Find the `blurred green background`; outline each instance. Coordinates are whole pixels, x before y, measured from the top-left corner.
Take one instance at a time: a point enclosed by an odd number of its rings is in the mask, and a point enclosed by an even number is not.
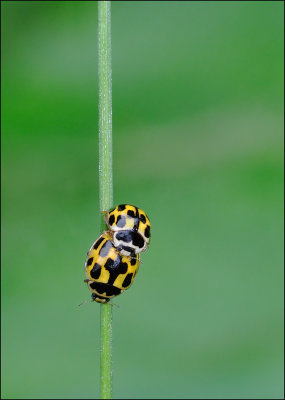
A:
[[[113,324],[114,372],[114,398],[281,398],[283,394],[283,46],[283,2],[143,2],[112,1],[113,133],[114,161],[114,204],[133,203],[146,211],[152,221],[152,238],[149,250],[142,255],[143,264],[134,285],[115,301]],[[2,363],[2,398],[95,398],[99,396],[99,305],[92,302],[78,308],[79,303],[91,297],[83,281],[86,252],[99,234],[98,159],[97,2],[87,1],[2,1]]]

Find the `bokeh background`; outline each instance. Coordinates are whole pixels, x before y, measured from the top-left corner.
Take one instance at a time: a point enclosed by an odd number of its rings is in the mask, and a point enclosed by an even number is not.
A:
[[[142,255],[143,264],[134,285],[114,302],[121,307],[113,312],[114,398],[281,398],[283,394],[283,47],[283,2],[171,2],[112,2],[114,195],[114,204],[133,203],[145,210],[152,222],[152,238],[149,250]],[[87,1],[3,1],[2,6],[2,393],[3,398],[97,398],[99,394],[99,329],[100,305],[93,303],[77,306],[91,295],[83,281],[86,252],[99,234],[98,157],[97,2]]]

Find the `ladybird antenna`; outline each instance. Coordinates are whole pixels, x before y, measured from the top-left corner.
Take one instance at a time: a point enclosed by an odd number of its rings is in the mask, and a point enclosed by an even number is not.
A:
[[[93,302],[92,298],[91,300],[88,300],[84,301],[78,305],[78,307],[83,305],[87,303]]]

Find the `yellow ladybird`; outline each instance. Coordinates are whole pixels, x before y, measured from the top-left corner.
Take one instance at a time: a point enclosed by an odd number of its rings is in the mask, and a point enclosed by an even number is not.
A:
[[[85,280],[92,294],[92,299],[97,302],[102,303],[107,303],[112,298],[122,293],[130,287],[139,269],[139,256],[131,257],[121,255],[112,242],[112,238],[109,233],[104,232],[94,243],[87,254],[87,259],[85,265],[85,270],[87,279]]]
[[[106,212],[105,218],[105,222],[111,234],[114,245],[120,253],[125,256],[134,256],[139,253],[146,250],[149,244],[151,234],[150,233],[151,225],[149,219],[143,210],[131,205],[126,204],[117,205],[117,206],[109,212]]]

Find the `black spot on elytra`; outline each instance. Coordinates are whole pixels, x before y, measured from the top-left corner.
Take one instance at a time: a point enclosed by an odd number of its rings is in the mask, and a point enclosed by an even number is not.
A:
[[[120,274],[125,274],[127,272],[128,268],[128,264],[124,262],[121,262],[120,265]]]
[[[115,220],[114,214],[113,216],[112,214],[109,218],[109,225],[113,225]]]
[[[90,272],[91,277],[94,279],[98,279],[100,277],[101,271],[101,266],[99,264],[95,263],[95,264],[91,271]]]
[[[110,250],[113,246],[112,242],[110,241],[112,240],[107,240],[101,248],[99,254],[100,256],[104,258],[105,257],[108,255]]]
[[[137,259],[135,258],[131,258],[131,264],[132,266],[136,265],[137,261]]]
[[[131,217],[135,217],[135,212],[132,210],[128,210],[127,215]]]
[[[144,240],[140,234],[136,232],[132,232],[132,241],[133,245],[137,247],[142,248],[144,247]]]
[[[125,278],[122,284],[123,287],[125,288],[129,286],[131,282],[133,274],[134,273],[129,273]]]
[[[107,270],[109,271],[115,268],[116,268],[116,260],[118,259],[113,260],[112,258],[108,258],[104,265]],[[118,265],[118,262],[117,263]]]
[[[136,232],[138,230],[139,224],[139,212],[137,207],[135,207],[135,218],[133,230],[134,231]]]
[[[90,257],[87,261],[87,266],[90,266],[91,265],[93,261],[93,257]]]
[[[146,238],[149,238],[150,236],[150,227],[148,224],[145,229],[145,230],[144,234]]]
[[[119,215],[116,222],[117,227],[122,228],[124,227],[126,223],[126,219],[125,216]]]
[[[118,276],[118,275],[123,274],[125,274],[127,271],[128,267],[127,263],[123,262],[122,261],[121,256],[118,255],[116,259],[114,260],[110,258],[108,258],[104,266],[106,269],[107,270],[109,271],[110,275],[108,282],[109,285],[112,285]]]
[[[123,211],[126,207],[126,205],[124,204],[120,204],[122,205],[118,205],[117,209],[119,210],[117,211]]]
[[[139,218],[142,223],[146,223],[146,219],[144,214],[140,214],[140,217]]]
[[[100,294],[106,293],[107,294],[103,296],[104,299],[106,295],[108,297],[116,295],[115,296],[121,293],[121,289],[120,289],[116,287],[105,283],[97,282],[94,282],[90,283],[90,288],[94,290]],[[99,297],[101,297],[100,295]]]
[[[93,249],[97,249],[100,245],[104,239],[103,237],[100,237],[95,243],[93,247]]]

